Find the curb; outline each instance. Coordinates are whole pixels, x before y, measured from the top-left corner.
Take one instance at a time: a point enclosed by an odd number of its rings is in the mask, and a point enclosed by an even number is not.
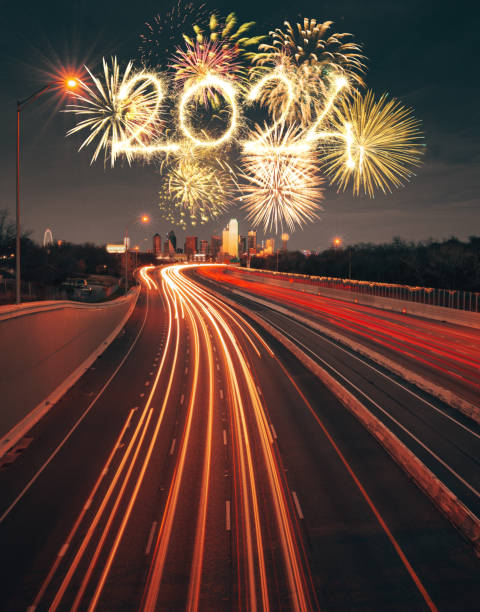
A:
[[[294,344],[258,315],[241,305],[221,295],[221,299],[231,306],[237,309],[260,325],[286,348],[308,369],[322,381],[325,385],[377,440],[397,463],[414,481],[464,537],[472,543],[476,554],[480,557],[480,519],[473,514],[444,483],[439,480],[407,447],[356,398],[337,381],[324,369]]]
[[[4,455],[42,418],[81,377],[91,365],[108,347],[118,335],[130,317],[136,305],[140,292],[140,286],[136,290],[136,294],[127,312],[121,321],[115,328],[100,344],[73,372],[27,415],[16,425],[0,439],[0,458]]]

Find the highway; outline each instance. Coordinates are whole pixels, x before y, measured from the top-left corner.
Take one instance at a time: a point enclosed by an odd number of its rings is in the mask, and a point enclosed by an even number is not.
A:
[[[480,330],[378,309],[322,295],[322,288],[318,288],[319,295],[314,292],[305,293],[303,289],[310,289],[308,283],[280,280],[268,274],[250,274],[245,269],[218,267],[201,269],[201,274],[222,283],[282,305],[319,323],[329,329],[339,332],[345,337],[365,347],[373,349],[402,366],[424,376],[434,383],[450,390],[466,400],[478,405],[478,398],[480,394],[480,350]]]
[[[376,442],[324,386],[283,347],[192,279],[188,265],[141,270],[142,295],[125,331],[37,426],[30,431],[16,460],[0,467],[0,549],[2,553],[2,610],[58,610],[449,610],[470,609],[480,598],[479,561],[468,544]],[[269,312],[268,319],[310,349],[318,352],[318,338],[310,347],[311,331]],[[269,310],[251,303],[256,312]]]
[[[302,315],[309,314],[313,323],[319,320],[342,331],[344,312],[349,319],[356,316],[355,309],[341,301],[306,295],[295,290],[268,286],[258,283],[249,283],[249,277],[225,274],[222,267],[207,267],[199,269],[199,276],[216,282],[216,288],[237,287],[240,280],[243,296],[229,292],[230,296],[253,309],[324,368],[359,400],[428,466],[437,477],[444,482],[475,515],[480,517],[480,426],[455,410],[416,388],[377,364],[308,325],[296,320],[284,313],[268,308],[268,301],[288,310],[291,304],[312,302],[309,313],[303,308]],[[469,394],[473,387],[478,385],[478,373],[473,370],[480,362],[479,351],[471,348],[480,334],[478,330],[455,327],[452,332],[452,348],[448,338],[449,328],[414,317],[403,316],[401,320],[402,335],[421,347],[428,330],[431,347],[435,343],[454,360],[461,361],[467,354],[471,364],[465,394]],[[359,318],[365,321],[361,333],[368,335],[370,345],[380,352],[385,349],[377,343],[377,335],[394,337],[396,328],[400,327],[398,315],[373,308],[361,307]],[[387,348],[389,357],[404,363],[408,357],[410,370],[417,371],[416,357],[405,340],[397,358],[391,347]],[[469,337],[470,341],[462,354],[456,343],[459,337]],[[268,300],[260,304],[247,299],[248,292],[254,297],[260,295]],[[438,328],[442,334],[442,340],[432,337]],[[435,367],[431,379],[437,379],[439,373]],[[432,361],[437,357],[431,349]],[[291,312],[300,312],[294,307]],[[367,326],[373,331],[366,332]],[[475,400],[478,406],[478,395]]]

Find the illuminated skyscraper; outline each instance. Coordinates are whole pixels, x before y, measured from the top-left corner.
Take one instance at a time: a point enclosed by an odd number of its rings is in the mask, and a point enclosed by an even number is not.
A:
[[[223,232],[223,238],[222,249],[223,253],[228,255],[232,258],[238,258],[238,221],[235,219],[231,219],[227,227]]]
[[[248,252],[253,255],[256,251],[257,246],[257,242],[256,231],[251,229],[248,233]]]

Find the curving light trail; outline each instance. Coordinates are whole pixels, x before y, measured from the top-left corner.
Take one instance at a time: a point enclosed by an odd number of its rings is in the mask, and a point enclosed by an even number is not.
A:
[[[269,542],[274,536],[278,544],[292,609],[306,612],[312,609],[312,587],[309,579],[292,502],[276,452],[265,407],[260,397],[245,346],[252,348],[254,359],[274,355],[255,330],[234,311],[184,276],[183,272],[189,266],[170,266],[161,271],[161,289],[165,304],[168,331],[162,356],[143,408],[130,412],[91,491],[68,536],[51,567],[35,599],[35,606],[45,605],[52,611],[63,609],[91,611],[102,608],[104,592],[118,558],[119,549],[131,522],[146,475],[158,451],[158,446],[168,411],[176,409],[174,382],[184,374],[180,355],[186,331],[190,332],[192,348],[192,372],[189,378],[184,424],[166,503],[161,513],[141,607],[149,611],[164,605],[162,586],[168,566],[167,557],[175,547],[174,534],[192,459],[191,449],[194,442],[194,423],[203,422],[199,497],[191,511],[194,540],[191,548],[188,587],[185,606],[187,610],[198,610],[205,596],[207,543],[212,539],[210,516],[218,498],[218,480],[214,479],[213,430],[219,426],[214,417],[216,408],[214,350],[220,358],[225,375],[226,396],[232,439],[233,506],[236,573],[239,578],[237,598],[239,608],[270,610],[275,600],[276,585],[269,568],[270,544],[266,545],[267,529]],[[153,265],[140,268],[139,276],[148,294],[159,291]]]

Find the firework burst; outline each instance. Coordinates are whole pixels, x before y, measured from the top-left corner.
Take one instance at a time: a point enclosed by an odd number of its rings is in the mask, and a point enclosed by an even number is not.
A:
[[[204,156],[200,158],[194,152],[192,148],[187,146],[182,151],[174,160],[162,165],[160,171],[163,177],[163,181],[159,195],[159,205],[163,215],[166,220],[185,229],[188,224],[193,225],[202,224],[217,218],[226,211],[230,203],[234,198],[235,182],[233,178],[233,172],[228,166],[217,159]]]
[[[318,218],[318,214],[322,209],[319,203],[323,197],[322,180],[318,175],[316,155],[303,142],[303,132],[299,127],[280,125],[268,133],[256,128],[249,142],[254,144],[249,146],[242,160],[244,182],[240,186],[242,193],[241,199],[249,221],[255,226],[263,224],[265,231],[272,229],[276,232],[283,230],[284,224],[292,231],[295,227]]]
[[[288,21],[284,22],[285,30],[278,28],[269,33],[272,39],[271,44],[263,43],[259,46],[259,53],[252,57],[257,65],[277,65],[284,62],[287,57],[293,65],[298,66],[305,64],[321,67],[326,75],[332,72],[338,73],[343,72],[351,81],[363,86],[363,80],[361,76],[365,68],[363,61],[364,57],[360,53],[360,48],[357,44],[344,40],[353,35],[346,33],[338,33],[328,34],[333,22],[329,21],[321,23],[314,19],[304,18],[303,24],[297,23],[293,27]]]
[[[148,65],[165,67],[169,57],[184,41],[183,32],[191,30],[196,23],[206,21],[207,15],[204,4],[196,5],[192,2],[187,2],[179,0],[163,14],[156,14],[151,22],[146,22],[144,31],[140,36],[140,41],[139,49],[143,62]]]
[[[328,87],[333,75],[345,77],[352,86],[364,86],[362,75],[365,68],[359,46],[345,40],[351,34],[343,33],[328,34],[333,22],[329,21],[323,23],[304,18],[303,24],[297,23],[293,27],[289,22],[285,22],[285,30],[278,28],[270,33],[271,43],[260,44],[258,53],[252,54],[252,60],[255,65],[250,72],[254,78],[280,65],[290,81],[295,92],[293,103],[290,103],[288,93],[281,82],[270,81],[263,91],[259,101],[268,108],[272,115],[283,113],[288,105],[288,112],[284,117],[290,121],[297,121],[307,126],[320,111],[328,94]]]
[[[325,172],[332,182],[337,183],[340,189],[345,190],[351,182],[354,194],[358,195],[362,191],[372,197],[376,189],[381,189],[383,193],[391,192],[393,187],[399,187],[412,176],[414,168],[420,165],[424,149],[423,136],[420,130],[420,122],[415,119],[410,108],[403,106],[397,99],[390,99],[384,94],[376,101],[373,92],[369,91],[364,97],[358,93],[351,99],[343,99],[330,119],[331,126],[340,136],[327,137],[322,159]],[[347,158],[347,146],[350,151]]]
[[[192,45],[188,44],[185,50],[177,48],[176,53],[173,57],[170,67],[175,71],[174,78],[186,90],[211,76],[237,82],[245,78],[245,72],[239,59],[240,52],[237,46],[225,46],[217,42],[208,41],[204,43],[196,42]],[[201,88],[195,98],[202,100],[206,105],[210,100],[217,108],[220,104],[220,99],[216,90],[210,87]]]
[[[157,77],[146,72],[132,73],[133,63],[129,62],[122,76],[117,58],[113,58],[111,69],[103,58],[103,82],[87,69],[93,84],[79,83],[80,92],[71,92],[77,103],[68,106],[65,112],[73,112],[81,119],[76,126],[67,132],[68,136],[87,129],[90,133],[79,148],[79,151],[97,139],[97,144],[91,162],[95,161],[103,149],[106,161],[109,157],[112,168],[116,162],[118,143],[131,142],[139,146],[154,138],[158,131],[160,123],[158,112],[162,94],[160,84]],[[133,156],[127,149],[125,154],[129,164]]]
[[[233,47],[237,47],[244,58],[247,59],[251,58],[250,48],[255,47],[265,39],[265,36],[248,36],[256,22],[248,22],[238,25],[238,21],[236,15],[232,12],[224,20],[215,13],[211,14],[207,24],[203,24],[201,21],[193,26],[194,36],[183,35],[186,42],[191,46],[196,42],[203,44],[209,41],[214,42],[219,42],[222,46]]]

